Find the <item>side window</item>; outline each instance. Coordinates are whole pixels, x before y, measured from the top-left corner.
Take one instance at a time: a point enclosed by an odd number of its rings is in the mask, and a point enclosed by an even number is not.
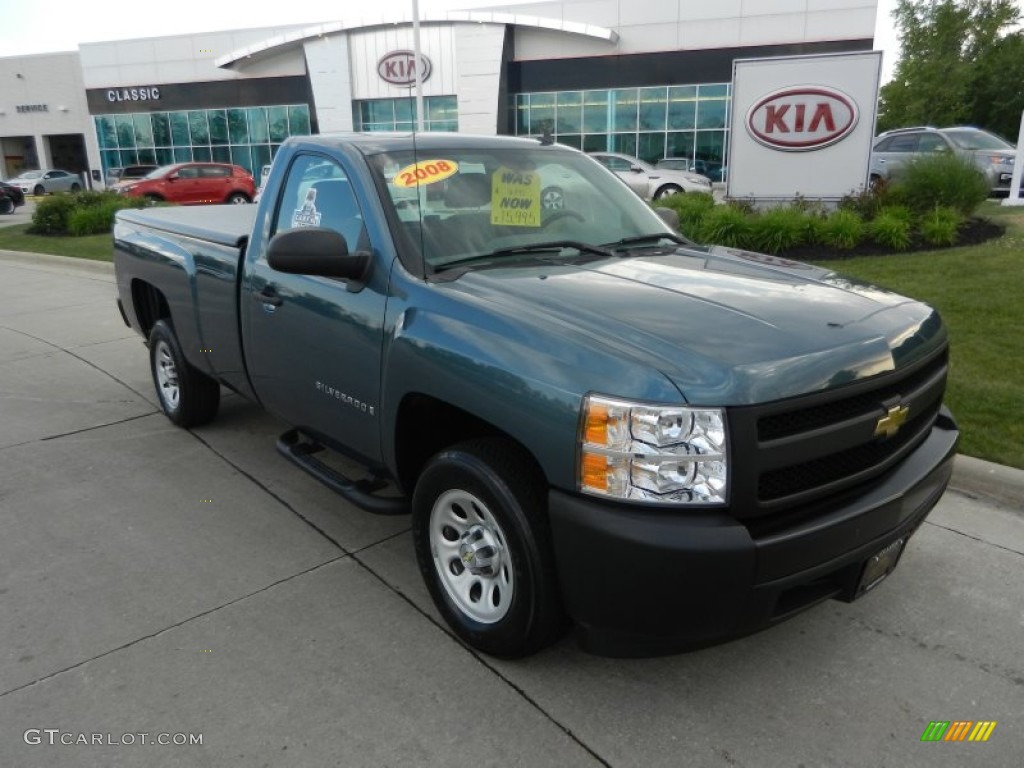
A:
[[[892,142],[886,151],[908,153],[917,151],[919,140],[919,134],[906,134],[893,137]]]
[[[272,234],[286,230],[301,227],[323,227],[339,232],[345,239],[349,252],[369,248],[362,216],[348,178],[341,167],[333,161],[317,155],[300,155],[293,162],[289,170],[284,189],[275,218]]]
[[[204,166],[200,168],[200,176],[203,178],[221,178],[229,176],[231,172],[229,168],[222,166]]]
[[[621,158],[615,157],[608,157],[602,159],[603,164],[612,171],[619,172],[627,172],[630,170],[631,164],[627,161]]]
[[[199,171],[197,167],[193,166],[187,166],[179,169],[178,176],[181,179],[196,179],[199,175]]]
[[[918,152],[940,152],[948,150],[947,142],[941,136],[934,134],[926,134],[921,135],[918,147]]]

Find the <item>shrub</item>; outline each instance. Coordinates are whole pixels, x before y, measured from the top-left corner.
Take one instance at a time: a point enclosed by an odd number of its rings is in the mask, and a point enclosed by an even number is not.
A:
[[[721,205],[715,207],[706,213],[698,229],[697,238],[698,242],[737,248],[745,248],[749,246],[750,219],[748,215],[732,205]]]
[[[751,219],[750,244],[753,249],[773,254],[800,246],[806,242],[808,232],[807,215],[800,207],[786,206],[769,210]]]
[[[149,205],[148,201],[140,198],[125,197],[109,191],[105,192],[82,191],[76,194],[58,194],[40,201],[36,206],[29,232],[34,234],[55,235],[78,235],[95,234],[112,231],[115,211],[125,208],[140,208]]]
[[[821,242],[830,246],[843,250],[853,249],[863,238],[865,226],[860,216],[850,210],[838,209],[828,216],[821,226],[820,235]]]
[[[920,221],[919,226],[922,236],[929,244],[937,246],[950,246],[955,244],[957,240],[959,227],[963,219],[956,209],[948,207],[937,207],[923,215]]]
[[[880,209],[877,216],[891,216],[911,224],[913,223],[914,217],[913,213],[909,207],[902,205],[890,204]]]
[[[870,220],[876,217],[889,202],[891,197],[890,189],[887,184],[882,184],[867,188],[858,193],[844,196],[838,205],[839,209],[854,212],[864,220]]]
[[[69,214],[76,208],[75,196],[68,194],[59,193],[37,201],[28,232],[34,234],[46,235],[59,234],[66,234]]]
[[[680,232],[688,237],[696,238],[702,221],[707,213],[716,206],[712,195],[705,193],[688,193],[670,196],[657,201],[652,206],[670,208],[678,214],[680,222]]]
[[[930,154],[908,162],[899,181],[891,185],[890,197],[896,202],[903,204],[920,213],[931,211],[937,206],[953,208],[963,216],[970,216],[989,195],[989,185],[983,174],[968,160],[949,152]]]
[[[882,211],[868,226],[869,232],[874,241],[880,245],[891,250],[900,251],[907,249],[911,242],[911,229],[910,218],[900,215],[899,209]]]

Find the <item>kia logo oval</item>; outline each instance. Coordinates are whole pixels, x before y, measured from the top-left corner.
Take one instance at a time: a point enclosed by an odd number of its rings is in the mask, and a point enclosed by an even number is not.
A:
[[[417,77],[416,56],[412,50],[400,50],[388,53],[378,61],[377,69],[379,76],[388,83],[399,86],[411,86],[415,85]],[[420,72],[421,80],[425,82],[431,74],[431,61],[424,55],[420,53]]]
[[[746,130],[757,141],[767,147],[784,151],[809,151],[821,149],[839,142],[853,131],[859,119],[859,112],[853,99],[839,90],[825,86],[803,86],[779,90],[764,97],[748,110],[746,117]]]

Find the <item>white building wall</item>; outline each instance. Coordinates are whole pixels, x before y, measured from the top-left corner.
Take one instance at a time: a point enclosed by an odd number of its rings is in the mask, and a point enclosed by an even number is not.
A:
[[[386,27],[348,33],[349,45],[349,56],[352,78],[352,98],[357,100],[407,97],[414,94],[412,89],[387,83],[377,73],[377,64],[386,54],[398,50],[410,50],[414,49],[412,25]],[[421,51],[431,60],[432,70],[430,77],[423,85],[423,96],[446,95],[455,95],[458,82],[455,37],[455,25],[425,24],[420,27]]]
[[[87,106],[80,62],[78,52],[0,58],[0,138],[4,139],[0,145],[5,156],[24,151],[10,137],[30,137],[39,167],[47,167],[52,161],[45,136],[62,134],[80,134],[84,136],[88,163],[91,168],[100,168],[98,148]],[[46,105],[46,111],[18,112],[18,105]],[[0,162],[0,178],[6,178],[5,162]]]
[[[459,132],[492,135],[497,131],[498,96],[502,71],[502,60],[505,26],[497,24],[464,24],[456,26],[456,58],[458,65],[458,79],[455,92],[458,98]]]
[[[257,77],[305,75],[305,62],[301,46],[239,70],[218,68],[214,63],[217,58],[239,48],[261,42],[273,37],[304,28],[303,24],[277,27],[204,33],[147,39],[80,44],[82,78],[86,88],[126,87],[168,83],[198,82]]]
[[[516,30],[516,59],[523,60],[718,48],[873,38],[878,0],[564,0],[560,2],[542,2],[496,8],[490,10],[612,27],[619,33],[618,43],[612,44],[523,27]]]
[[[348,35],[340,34],[305,42],[305,54],[320,132],[349,131],[353,130],[352,92]]]

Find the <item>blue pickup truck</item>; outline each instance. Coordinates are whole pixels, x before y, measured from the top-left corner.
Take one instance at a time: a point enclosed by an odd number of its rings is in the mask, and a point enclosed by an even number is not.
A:
[[[573,626],[583,647],[596,653],[646,655],[697,647],[755,631],[829,598],[853,601],[883,581],[948,484],[959,430],[942,403],[948,367],[948,335],[937,313],[925,304],[799,262],[687,241],[607,170],[580,152],[542,140],[436,134],[351,134],[291,139],[280,148],[257,206],[121,211],[115,225],[115,263],[122,316],[148,343],[152,374],[163,411],[185,429],[215,419],[222,386],[254,401],[293,427],[277,441],[280,453],[361,509],[380,514],[410,514],[416,557],[432,598],[453,631],[469,645],[496,656],[519,657],[542,648]],[[341,475],[329,460],[332,451],[353,459],[366,471]]]

